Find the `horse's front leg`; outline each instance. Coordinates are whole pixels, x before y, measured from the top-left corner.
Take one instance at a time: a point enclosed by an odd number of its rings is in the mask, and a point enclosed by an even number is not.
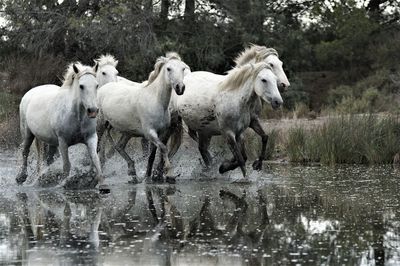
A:
[[[198,146],[200,153],[207,168],[211,167],[212,159],[210,152],[208,150],[210,144],[211,138],[211,136],[209,136],[202,134],[199,133],[198,142]]]
[[[235,169],[240,166],[240,164],[238,160],[234,157],[230,160],[227,160],[222,163],[219,169],[219,171],[221,174]],[[245,148],[244,143],[244,139],[242,134],[237,140],[238,146],[245,162],[247,161],[247,157]]]
[[[163,157],[164,163],[164,168],[166,175],[167,179],[169,177],[172,177],[172,170],[170,161],[168,155],[168,150],[165,144],[159,139],[158,135],[154,129],[151,129],[148,135],[148,139],[155,145],[157,146],[157,147],[160,151]],[[169,136],[167,134],[165,138],[167,142]]]
[[[23,163],[19,172],[16,178],[16,182],[20,185],[25,182],[28,176],[27,173],[27,164],[30,148],[35,137],[34,136],[28,129],[26,133],[25,131],[25,134],[22,146],[22,155]]]
[[[251,128],[261,137],[262,141],[262,148],[260,153],[259,158],[254,161],[252,166],[254,170],[261,170],[262,168],[263,161],[266,159],[266,151],[268,140],[268,135],[267,135],[262,127],[258,118],[252,118],[251,122],[250,123],[250,128]]]
[[[242,155],[243,147],[240,147],[242,146],[238,144],[237,139],[241,139],[240,138],[236,138],[234,133],[231,131],[229,131],[224,134],[231,151],[232,152],[234,157],[238,163],[240,167],[244,178],[246,178],[245,160],[243,154]],[[219,170],[221,174],[222,173],[221,170],[222,164]],[[243,179],[239,180],[242,181],[243,181]]]
[[[110,191],[109,187],[105,184],[104,183],[104,179],[103,174],[101,168],[100,161],[97,152],[97,147],[98,139],[97,134],[94,134],[86,140],[86,143],[88,150],[90,156],[93,164],[95,167],[96,171],[96,175],[99,186],[99,189],[100,193],[109,193]]]
[[[69,177],[68,176],[70,172],[71,165],[69,160],[68,149],[68,145],[64,139],[63,138],[59,138],[58,140],[59,144],[59,149],[63,163],[63,173],[65,177]]]

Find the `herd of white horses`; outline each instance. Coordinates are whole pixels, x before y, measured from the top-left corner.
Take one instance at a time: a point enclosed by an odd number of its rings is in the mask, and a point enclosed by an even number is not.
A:
[[[169,157],[173,156],[181,144],[183,131],[183,122],[187,125],[189,135],[197,141],[199,150],[206,166],[210,166],[212,158],[208,150],[212,136],[223,135],[233,154],[233,158],[222,163],[219,169],[220,174],[240,167],[244,177],[238,181],[246,181],[246,156],[242,133],[250,126],[262,139],[262,146],[260,156],[253,164],[254,169],[261,169],[266,152],[268,137],[261,126],[258,117],[261,111],[263,101],[270,103],[273,109],[280,107],[283,102],[279,88],[285,89],[290,85],[276,50],[264,46],[250,45],[235,60],[235,67],[223,75],[202,71],[191,72],[189,66],[183,62],[177,53],[170,53],[158,58],[147,80],[141,83],[131,81],[118,75],[117,66],[118,62],[112,55],[104,55],[95,61],[95,67],[83,65],[79,62],[70,64],[65,74],[62,86],[44,85],[33,88],[24,95],[20,104],[20,125],[22,137],[22,166],[16,178],[17,184],[22,184],[27,178],[28,157],[31,145],[36,138],[38,172],[43,159],[43,144],[47,144],[47,163],[51,165],[58,148],[63,162],[63,174],[68,177],[71,167],[68,154],[68,147],[80,143],[85,144],[95,170],[100,192],[108,193],[109,189],[104,180],[102,169],[105,145],[97,145],[105,135],[128,165],[128,173],[132,178],[133,183],[138,182],[134,161],[125,150],[128,142],[132,137],[143,137],[151,143],[146,174],[146,181],[151,183],[157,147],[161,153],[160,163],[154,172],[160,173],[166,177],[174,177]],[[121,134],[116,144],[110,132],[111,128]],[[169,139],[170,145],[166,146]]]

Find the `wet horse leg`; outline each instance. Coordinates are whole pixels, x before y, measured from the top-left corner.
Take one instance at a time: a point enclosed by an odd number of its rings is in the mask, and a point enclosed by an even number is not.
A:
[[[122,134],[117,144],[116,145],[110,133],[110,130],[107,130],[107,135],[113,145],[118,152],[128,164],[128,173],[132,178],[131,183],[138,183],[136,173],[134,160],[126,153],[125,149],[127,144],[131,138],[131,135],[126,134]]]
[[[164,177],[163,175],[165,164],[165,162],[164,157],[162,153],[160,153],[160,159],[155,171],[154,171],[152,175],[153,181],[157,181],[162,182]],[[173,127],[169,127],[163,134],[160,134],[160,138],[161,142],[165,145],[167,145],[168,141],[171,136],[173,131]],[[172,182],[174,182],[174,178],[170,176],[167,175],[167,181]]]
[[[258,118],[256,118],[251,120],[250,127],[251,128],[261,137],[262,141],[262,148],[258,159],[257,159],[253,162],[252,166],[254,170],[261,170],[263,161],[266,159],[266,151],[268,140],[268,135],[267,135],[262,127]]]
[[[146,183],[151,183],[152,181],[151,179],[152,169],[154,162],[157,148],[152,142],[150,145],[150,156],[149,156],[147,168],[146,173]]]
[[[59,138],[58,143],[59,141],[59,148],[63,163],[63,173],[64,177],[67,177],[69,175],[71,166],[69,159],[68,152],[68,145],[64,139],[63,138]]]
[[[234,157],[230,160],[228,160],[221,164],[219,171],[222,174],[228,171],[236,169],[239,166],[241,169],[244,178],[246,176],[245,163],[247,159],[247,155],[246,155],[243,137],[241,136],[234,137],[233,133],[231,133],[226,135],[227,141],[232,153],[233,153]]]
[[[17,185],[18,183],[19,185],[25,182],[27,178],[27,164],[30,148],[35,137],[29,129],[27,129],[25,133],[25,134],[22,146],[22,151],[23,163],[20,170],[16,178]]]
[[[209,136],[199,133],[198,136],[198,146],[200,153],[207,168],[209,168],[212,162],[212,158],[210,153],[208,150],[210,144],[211,138],[211,136]]]
[[[172,175],[171,170],[171,164],[168,155],[168,150],[166,146],[163,142],[164,140],[164,142],[168,141],[170,134],[166,133],[167,134],[163,136],[163,141],[161,141],[158,135],[155,130],[150,130],[149,134],[148,135],[148,139],[155,145],[156,145],[159,150],[160,150],[161,154],[163,157],[165,167],[164,167],[166,174],[167,177],[171,177]]]
[[[104,179],[103,174],[101,168],[100,161],[97,152],[97,145],[98,141],[97,134],[95,134],[89,138],[86,142],[87,148],[93,164],[95,167],[96,171],[96,175],[99,186],[99,189],[101,193],[108,193],[111,191],[110,190],[107,185],[104,184]]]
[[[46,155],[46,163],[47,165],[51,165],[54,161],[55,160],[54,158],[58,148],[56,145],[48,145],[48,149]]]

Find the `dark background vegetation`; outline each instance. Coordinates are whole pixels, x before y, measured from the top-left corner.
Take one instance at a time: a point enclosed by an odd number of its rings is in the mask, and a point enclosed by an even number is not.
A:
[[[87,64],[93,64],[93,59],[104,53],[111,53],[120,61],[119,68],[121,75],[136,81],[145,80],[156,58],[170,50],[178,51],[193,70],[205,70],[222,73],[231,68],[233,59],[249,42],[276,48],[284,62],[284,67],[292,84],[291,90],[285,94],[286,108],[293,109],[298,102],[318,112],[325,107],[354,112],[379,111],[390,111],[397,108],[397,91],[399,87],[400,43],[399,2],[379,0],[352,1],[330,0],[323,1],[309,0],[253,0],[249,1],[237,0],[116,0],[112,1],[98,0],[66,0],[62,1],[46,0],[27,1],[23,0],[0,0],[1,17],[5,19],[0,31],[0,68],[2,83],[1,91],[21,95],[34,86],[47,83],[60,84],[60,78],[67,62],[79,60]]]

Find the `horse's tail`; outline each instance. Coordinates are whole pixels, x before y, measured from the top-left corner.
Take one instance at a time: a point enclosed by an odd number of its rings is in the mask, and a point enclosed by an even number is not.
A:
[[[172,128],[170,129],[173,131],[170,137],[169,156],[171,158],[175,155],[179,148],[182,142],[183,136],[183,125],[182,118],[179,116],[176,117],[178,118],[172,119],[175,121],[171,121]]]

